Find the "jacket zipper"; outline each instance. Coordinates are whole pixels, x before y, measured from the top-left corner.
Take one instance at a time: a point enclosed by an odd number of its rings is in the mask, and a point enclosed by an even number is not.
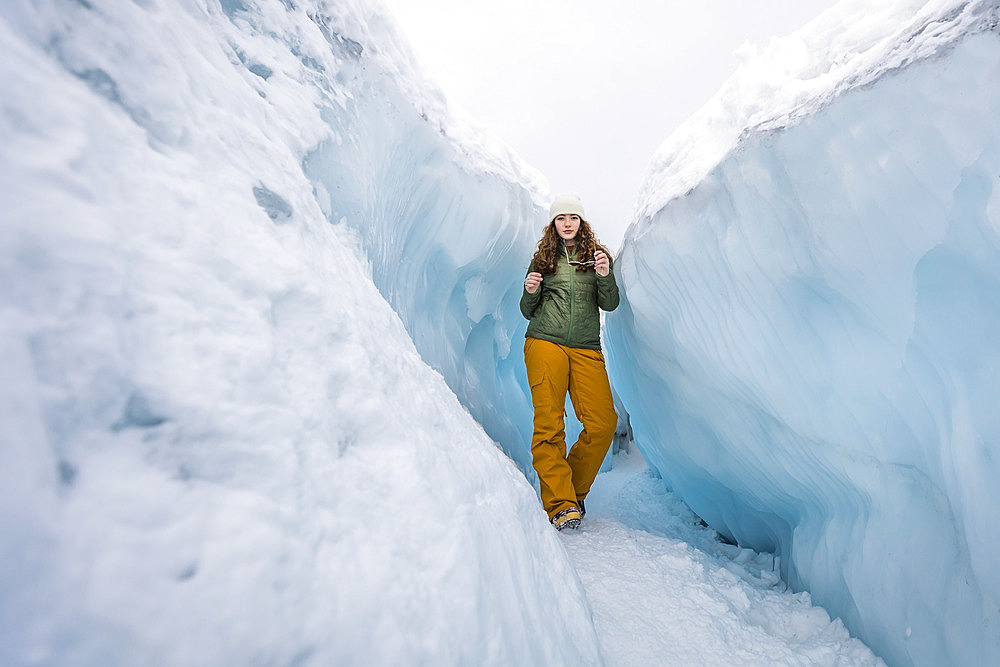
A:
[[[567,250],[567,262],[570,272],[570,299],[571,303],[569,327],[567,333],[566,341],[567,345],[572,342],[572,331],[574,322],[575,300],[575,275],[576,271],[574,267],[568,264],[570,258]],[[574,248],[574,257],[576,251]]]

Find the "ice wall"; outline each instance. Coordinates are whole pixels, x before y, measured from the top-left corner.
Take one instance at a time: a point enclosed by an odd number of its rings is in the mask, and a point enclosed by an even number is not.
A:
[[[364,18],[369,36],[350,41],[348,52],[365,56],[345,58],[337,77],[352,93],[343,104],[325,104],[320,113],[334,133],[307,153],[302,165],[330,222],[354,230],[370,263],[375,284],[400,316],[422,357],[440,373],[470,413],[512,458],[530,481],[537,479],[531,463],[532,410],[522,350],[526,323],[518,308],[522,280],[546,221],[550,197],[544,177],[525,164],[505,145],[459,110],[449,107],[432,82],[426,81],[393,25],[383,14],[373,13]],[[572,444],[582,427],[567,399],[566,438]],[[344,42],[344,26],[320,22],[334,44]],[[343,169],[343,165],[364,165],[363,178],[353,169]]]
[[[774,41],[760,56],[747,46],[748,60],[710,103],[668,139],[652,162],[636,222],[628,232],[617,268],[626,298],[607,323],[614,380],[641,450],[668,482],[709,524],[745,545],[778,552],[789,583],[810,593],[893,665],[1000,664],[1000,539],[990,523],[1000,510],[1000,417],[995,402],[1000,379],[1000,43],[996,2],[894,2],[876,6],[845,1],[794,35]]]
[[[362,2],[153,2],[10,0],[0,16],[0,615],[0,662],[7,664],[597,664],[601,658],[584,593],[530,486],[419,356],[401,321],[371,281],[374,272],[404,312],[431,304],[438,288],[467,303],[468,322],[436,309],[444,345],[462,341],[487,355],[475,368],[490,366],[506,344],[489,324],[505,313],[506,288],[492,276],[526,253],[521,216],[531,211],[532,179],[516,186],[507,154],[454,135],[464,130],[403,63],[390,67],[401,52],[377,7]],[[459,249],[448,255],[426,228],[436,216],[415,217],[408,206],[471,212],[466,230],[449,221]],[[423,251],[441,257],[427,272],[409,266]],[[367,258],[381,248],[394,255],[388,264]],[[362,192],[385,209],[355,204]],[[467,280],[465,292],[447,281]]]
[[[371,37],[359,39],[354,48],[361,56],[346,58],[337,76],[352,93],[344,103],[323,105],[322,118],[334,131],[331,140],[318,143],[303,159],[303,170],[312,181],[327,219],[356,231],[371,266],[374,283],[401,317],[423,358],[442,374],[468,410],[503,447],[530,479],[535,478],[530,459],[531,407],[521,349],[526,323],[518,309],[522,278],[547,215],[538,202],[548,203],[547,183],[488,132],[448,105],[412,64],[415,59],[385,16],[373,15],[365,18]],[[324,29],[339,36],[346,28],[330,24]],[[342,167],[363,164],[364,176]]]

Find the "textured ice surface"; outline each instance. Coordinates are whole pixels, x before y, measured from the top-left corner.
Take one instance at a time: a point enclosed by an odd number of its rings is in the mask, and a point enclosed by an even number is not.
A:
[[[371,126],[342,117],[370,87],[385,93],[381,103],[418,119],[421,84],[386,66],[399,50],[368,3],[29,1],[9,0],[0,17],[0,504],[0,663],[108,665],[391,664],[595,664],[601,659],[585,595],[531,488],[421,358],[398,317],[376,289],[364,250],[377,247],[346,224],[331,226],[323,211],[342,205],[339,190],[320,193],[302,169],[325,150],[343,172],[344,198],[365,192],[382,202],[397,175],[368,162],[394,159],[374,145],[396,140],[396,157],[428,144],[426,185],[485,198],[470,209],[468,233],[487,240],[500,218],[477,225],[470,211],[502,211],[513,231],[530,207],[529,185],[514,188],[504,152],[469,144],[461,155],[419,133],[462,132],[439,105],[392,137],[370,99]],[[510,232],[487,259],[444,257],[431,273],[406,272],[409,281],[468,278],[467,307],[480,320],[503,312],[503,288],[478,267],[503,265],[509,245],[523,258],[526,238]],[[395,216],[410,195],[402,194],[380,211],[345,206],[341,215]],[[400,229],[398,264],[416,255],[420,232]],[[488,327],[469,343],[491,349],[494,332]],[[461,326],[438,311],[438,330]]]
[[[640,448],[676,492],[715,528],[756,549],[778,552],[789,583],[804,589],[893,664],[1000,664],[1000,539],[991,522],[1000,510],[1000,416],[995,395],[1000,379],[1000,53],[996,2],[894,2],[873,10],[867,3],[846,1],[744,67],[698,115],[664,144],[646,183],[639,218],[627,235],[618,269],[626,300],[608,320],[610,357],[618,390]]]
[[[413,56],[382,14],[365,15],[366,35],[356,38],[361,57],[344,58],[336,75],[351,95],[338,103],[323,104],[320,113],[330,135],[305,153],[301,168],[314,185],[322,210],[331,223],[355,230],[376,285],[401,318],[423,358],[440,372],[472,415],[530,477],[531,405],[521,350],[526,323],[518,308],[522,278],[547,215],[538,202],[547,201],[547,183],[488,132],[450,112],[441,96],[412,66]],[[326,31],[339,36],[343,20],[327,24]]]

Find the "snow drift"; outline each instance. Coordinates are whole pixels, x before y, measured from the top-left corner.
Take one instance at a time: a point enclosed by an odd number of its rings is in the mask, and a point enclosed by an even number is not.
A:
[[[617,269],[626,299],[608,319],[608,345],[616,384],[640,448],[676,492],[715,528],[750,547],[779,553],[786,578],[844,620],[849,628],[893,664],[999,664],[1000,655],[1000,539],[990,523],[1000,509],[1000,418],[995,399],[1000,377],[1000,44],[997,2],[890,2],[878,7],[852,0],[830,9],[796,34],[776,40],[759,56],[747,45],[747,61],[712,101],[667,140],[652,161],[635,223],[628,231]]]
[[[449,377],[467,373],[469,387],[514,383],[511,370],[491,384],[448,356],[449,344],[487,355],[479,367],[501,366],[515,326],[494,324],[516,310],[492,270],[508,276],[529,250],[537,178],[454,116],[410,67],[380,9],[361,2],[146,1],[6,1],[0,25],[0,225],[0,360],[0,655],[11,664],[383,664],[403,662],[593,664],[601,660],[585,595],[529,485],[419,355],[399,318],[372,283],[373,274],[425,351]],[[437,251],[442,234],[461,237],[460,256]],[[444,292],[449,310],[419,313]],[[500,432],[514,428],[487,414],[477,416]],[[441,229],[427,226],[444,209],[454,214]],[[440,318],[432,330],[421,317]]]

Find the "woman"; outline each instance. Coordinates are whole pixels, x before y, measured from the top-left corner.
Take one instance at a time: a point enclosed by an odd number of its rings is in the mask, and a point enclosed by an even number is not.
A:
[[[519,308],[528,320],[524,353],[534,412],[534,428],[531,449],[534,468],[539,478],[542,504],[555,528],[579,528],[585,509],[583,504],[613,439],[617,421],[600,342],[600,309],[611,311],[619,305],[619,295],[608,250],[598,244],[586,219],[581,201],[576,195],[559,195],[550,207],[549,220],[527,273]],[[583,430],[567,456],[563,416],[567,390]]]

